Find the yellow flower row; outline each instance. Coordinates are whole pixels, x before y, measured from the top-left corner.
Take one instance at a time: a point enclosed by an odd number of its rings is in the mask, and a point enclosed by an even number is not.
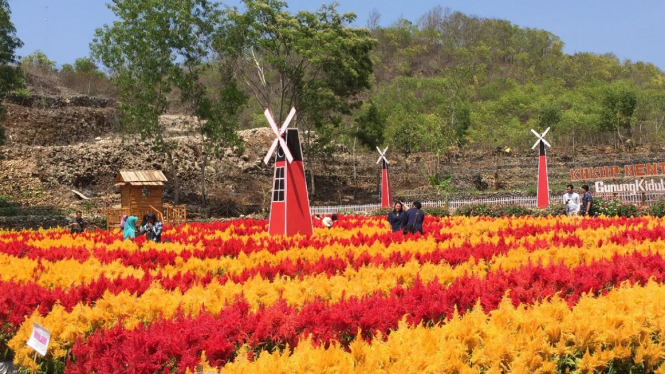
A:
[[[313,372],[356,373],[501,373],[556,373],[565,370],[566,361],[581,373],[605,372],[613,361],[637,366],[644,365],[644,372],[665,373],[665,366],[659,366],[665,357],[665,286],[650,283],[644,287],[619,288],[600,298],[584,297],[571,310],[565,302],[557,298],[531,307],[514,307],[506,298],[499,308],[487,315],[477,306],[474,311],[435,327],[409,326],[404,322],[386,338],[376,337],[369,344],[358,337],[347,351],[334,344],[326,349],[308,340],[301,341],[296,348],[274,353],[264,352],[251,361],[245,353],[218,371],[206,364],[203,371],[216,371],[227,373],[309,373]]]

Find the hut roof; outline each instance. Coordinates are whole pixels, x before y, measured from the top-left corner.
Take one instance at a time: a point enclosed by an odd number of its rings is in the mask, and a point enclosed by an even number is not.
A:
[[[162,172],[158,170],[121,170],[116,177],[114,185],[117,186],[128,184],[136,186],[146,186],[148,185],[161,186],[168,181]]]

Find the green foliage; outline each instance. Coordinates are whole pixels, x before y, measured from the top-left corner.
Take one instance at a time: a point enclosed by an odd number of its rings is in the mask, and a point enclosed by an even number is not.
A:
[[[665,198],[662,198],[657,201],[650,207],[649,214],[652,216],[660,218],[665,217]]]
[[[355,120],[357,124],[357,128],[355,135],[362,145],[372,149],[384,143],[384,132],[386,120],[386,116],[381,113],[380,112],[377,105],[372,101],[364,112]]]
[[[447,208],[443,207],[426,207],[422,210],[426,213],[424,214],[435,217],[447,217],[452,216],[450,212]]]
[[[665,139],[665,100],[662,93],[665,88],[665,74],[653,64],[625,62],[610,54],[579,53],[572,55],[563,54],[563,41],[548,31],[515,26],[508,21],[470,16],[436,7],[423,16],[418,24],[402,19],[391,26],[371,30],[379,43],[374,52],[376,84],[371,96],[382,112],[387,114],[385,142],[405,154],[421,151],[437,152],[448,144],[467,145],[477,148],[493,149],[505,146],[524,150],[531,140],[530,129],[553,128],[548,137],[559,146],[568,147],[574,152],[573,144],[611,144],[626,138],[645,143]]]
[[[559,203],[551,203],[547,208],[543,209],[538,209],[534,210],[534,216],[545,217],[551,216],[553,217],[566,215],[566,208],[565,204]]]
[[[437,192],[439,194],[444,196],[444,200],[447,201],[450,193],[454,191],[454,187],[452,183],[453,180],[451,176],[440,173],[435,174],[427,176],[430,184]]]
[[[71,64],[63,64],[60,71],[63,73],[74,73],[75,71],[75,69],[73,65]]]
[[[6,195],[2,194],[4,195],[0,195],[0,208],[3,208],[8,207],[12,205],[10,196]]]
[[[608,200],[600,198],[593,199],[593,206],[592,208],[594,215],[598,216],[603,215],[609,217],[615,217],[619,215],[619,210],[622,204],[620,200]]]
[[[82,57],[84,58],[79,58],[75,60],[74,65],[74,71],[81,73],[94,73],[99,72],[98,68],[93,59],[88,57]]]
[[[602,102],[603,106],[601,114],[601,128],[608,131],[616,131],[619,129],[625,129],[630,130],[633,121],[633,117],[637,104],[637,94],[635,89],[630,83],[618,82],[607,86],[604,89]]]
[[[21,65],[25,70],[30,68],[37,69],[47,71],[55,71],[56,64],[55,61],[51,60],[41,51],[38,50],[33,53],[21,59]]]
[[[593,200],[593,213],[597,216],[603,215],[609,217],[636,217],[641,215],[641,213],[637,206],[630,204],[624,204],[618,200],[609,200],[597,198]],[[658,211],[659,208],[653,208],[659,206],[656,204],[651,209],[651,211]]]
[[[123,114],[123,124],[126,132],[137,133],[146,138],[153,138],[162,150],[174,145],[165,144],[161,136],[163,130],[158,121],[158,116],[166,111],[169,106],[167,95],[176,88],[186,93],[190,93],[197,80],[196,68],[201,65],[201,59],[206,56],[205,43],[210,41],[214,19],[218,16],[217,5],[204,0],[168,0],[164,1],[152,0],[114,0],[112,4],[107,5],[119,20],[98,30],[91,45],[92,56],[111,70],[113,83],[118,89],[121,102],[120,108]],[[74,68],[88,70],[92,68],[90,61],[80,58]]]
[[[619,206],[617,214],[621,217],[637,217],[641,215],[641,213],[637,206],[636,206],[632,204],[623,204]]]
[[[293,125],[304,131],[304,147],[306,153],[326,152],[335,138],[341,133],[350,133],[348,124],[344,123],[345,118],[362,104],[358,95],[370,87],[373,67],[370,52],[376,43],[367,29],[349,27],[356,17],[353,13],[338,14],[336,4],[324,5],[316,12],[300,11],[294,14],[287,10],[285,2],[273,0],[248,0],[243,2],[243,11],[233,7],[227,11],[215,40],[215,50],[222,64],[229,64],[234,67],[235,74],[241,77],[258,103],[265,108],[270,108],[277,122],[282,123],[291,108],[296,106],[298,113]],[[312,136],[312,130],[316,130],[316,140]],[[308,169],[313,172],[310,162]]]
[[[376,217],[387,217],[388,215],[392,210],[391,208],[380,208],[382,209],[378,209],[371,212],[371,216]]]
[[[0,0],[0,101],[12,90],[22,86],[23,80],[21,70],[14,65],[17,61],[16,50],[22,47],[23,43],[17,38],[15,27],[11,21],[11,11],[7,0]],[[6,137],[4,128],[0,124],[0,147],[5,143]],[[0,123],[4,122],[6,113],[4,106],[0,105]]]
[[[470,217],[476,216],[497,217],[502,217],[513,216],[517,217],[534,215],[533,214],[532,210],[523,206],[515,204],[502,204],[498,205],[482,203],[472,204],[463,206],[457,209],[455,214]]]
[[[24,88],[17,89],[15,92],[17,96],[23,100],[26,100],[30,98],[30,91],[29,89],[24,87]]]

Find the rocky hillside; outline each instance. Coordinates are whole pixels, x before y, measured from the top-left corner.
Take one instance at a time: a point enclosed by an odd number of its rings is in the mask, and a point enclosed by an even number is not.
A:
[[[101,212],[106,208],[119,205],[119,191],[113,187],[113,181],[119,169],[162,169],[171,180],[164,155],[153,152],[149,142],[123,137],[113,129],[117,119],[116,104],[112,101],[82,97],[32,97],[26,98],[11,97],[5,102],[8,112],[7,132],[8,142],[0,151],[0,194],[22,205],[48,205],[63,209],[80,209]],[[200,142],[192,129],[192,119],[183,116],[169,115],[161,118],[168,130],[165,137],[178,143],[175,160],[181,191],[181,202],[190,205],[191,211],[210,216],[228,216],[260,211],[268,207],[273,167],[264,166],[262,159],[272,140],[272,134],[268,127],[242,131],[240,135],[247,145],[241,154],[238,149],[228,149],[208,164],[205,181],[210,205],[200,208],[201,162]],[[390,154],[392,185],[398,195],[407,198],[435,198],[427,177],[437,173],[443,178],[451,177],[457,194],[466,195],[479,192],[507,194],[510,190],[525,194],[534,192],[537,158],[531,150],[498,150],[493,153],[477,152],[471,147],[463,152],[453,151],[438,158],[431,154],[415,154],[408,157]],[[372,203],[378,200],[380,172],[375,153],[365,152],[354,156],[340,145],[332,159],[317,158],[313,160],[316,188],[311,197],[312,205]],[[590,147],[577,150],[577,156],[572,156],[568,150],[552,150],[549,159],[550,180],[554,191],[562,191],[569,178],[569,170],[574,167],[661,161],[665,155],[663,149],[637,150],[632,153]],[[173,185],[168,185],[164,198],[173,203]],[[71,190],[76,190],[91,200],[83,200]]]

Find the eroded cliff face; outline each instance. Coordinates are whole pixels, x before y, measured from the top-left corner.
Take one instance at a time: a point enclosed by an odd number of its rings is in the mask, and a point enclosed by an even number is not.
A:
[[[8,117],[5,125],[8,137],[6,145],[0,149],[3,159],[0,163],[0,193],[23,205],[48,205],[63,209],[85,209],[102,213],[105,208],[119,205],[119,192],[112,184],[119,169],[160,169],[173,181],[173,176],[164,154],[155,152],[150,142],[123,136],[115,130],[118,119],[117,104],[111,100],[82,97],[39,97],[20,98],[14,96],[5,101]],[[464,151],[454,150],[444,155],[416,154],[406,157],[388,152],[393,190],[399,197],[424,199],[437,198],[436,193],[429,185],[428,176],[438,173],[443,177],[451,176],[456,197],[465,197],[482,189],[485,194],[526,194],[535,192],[537,164],[537,155],[529,150],[516,151],[476,152],[470,145]],[[261,211],[268,208],[273,169],[262,162],[274,136],[267,127],[242,131],[238,133],[245,143],[244,150],[225,148],[215,157],[209,159],[205,172],[205,183],[209,204],[202,211],[208,216],[229,216]],[[313,157],[312,163],[315,174],[316,192],[309,197],[313,205],[362,204],[378,202],[380,166],[376,164],[377,154],[366,151],[354,152],[340,145],[332,157]],[[165,115],[160,118],[166,128],[165,138],[177,144],[174,154],[175,167],[180,186],[180,202],[188,204],[196,214],[201,198],[202,163],[201,142],[195,131],[195,119],[177,115]],[[631,153],[617,152],[613,148],[590,147],[576,150],[576,155],[572,157],[570,150],[558,150],[556,146],[548,155],[551,189],[557,193],[570,179],[569,169],[579,167],[665,161],[663,149],[637,150]],[[174,186],[170,182],[165,191],[165,199],[170,203],[174,198]],[[90,202],[84,202],[72,190],[77,191],[90,198]]]

